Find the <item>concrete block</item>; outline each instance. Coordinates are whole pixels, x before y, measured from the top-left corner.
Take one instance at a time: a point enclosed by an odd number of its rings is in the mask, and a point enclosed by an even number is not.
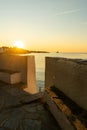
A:
[[[0,72],[0,80],[7,83],[12,84],[20,83],[21,81],[21,73],[19,72],[14,73],[10,74],[12,73]]]
[[[57,106],[54,102],[50,96],[46,91],[44,95],[45,99],[45,100],[47,103],[51,112],[56,120],[60,126],[62,130],[75,130],[74,126],[72,125],[63,112],[59,110]]]
[[[49,87],[54,85],[55,86],[64,93],[71,99],[75,102],[81,107],[87,110],[87,102],[86,104],[87,100],[87,60],[74,59],[58,58],[47,57],[46,59],[46,63],[45,80],[45,87]]]

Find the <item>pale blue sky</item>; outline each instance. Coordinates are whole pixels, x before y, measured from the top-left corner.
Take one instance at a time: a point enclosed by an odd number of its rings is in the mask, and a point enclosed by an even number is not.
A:
[[[47,50],[54,51],[58,50],[63,51],[87,51],[87,0],[0,0],[0,44],[3,45],[9,45],[11,46],[14,40],[15,41],[20,40],[24,42],[26,48],[34,50]]]

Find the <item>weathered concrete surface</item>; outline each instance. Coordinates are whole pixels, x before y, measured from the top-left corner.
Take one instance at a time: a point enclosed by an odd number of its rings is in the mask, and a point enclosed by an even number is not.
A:
[[[16,85],[17,86],[13,87],[10,85],[5,84],[1,83],[0,84],[0,129],[3,130],[60,130],[60,129],[55,120],[50,113],[44,106],[44,105],[40,100],[42,97],[42,93],[40,94],[36,94],[32,95],[28,93],[23,90],[22,85],[22,83],[20,87],[20,84]],[[19,88],[18,86],[19,85]]]
[[[29,56],[27,59],[27,87],[28,85],[27,91],[28,91],[33,94],[33,93],[37,93],[38,92],[38,88],[36,84],[36,74],[35,61],[35,57],[33,56]]]
[[[0,57],[0,69],[10,70],[15,71],[17,71],[21,73],[21,82],[22,82],[26,84],[27,84],[27,88],[28,92],[33,94],[38,92],[38,89],[36,85],[36,74],[35,69],[36,71],[35,66],[35,58],[34,56],[24,55],[15,55],[7,54],[9,55],[5,54],[1,54]],[[18,77],[16,76],[15,79],[13,76],[14,81]]]
[[[59,87],[57,88],[66,94],[66,95],[74,101],[80,106],[87,110],[87,102],[86,104],[87,100],[87,61],[85,60],[72,59],[58,58],[48,58],[47,56],[46,61],[46,69],[45,73],[46,71],[45,78],[45,86],[48,87],[53,86],[53,85],[57,87]]]
[[[2,70],[2,73],[0,69],[0,80],[10,84],[14,84],[22,82],[21,81],[21,73],[19,72],[9,73],[4,71],[4,73]]]
[[[15,71],[20,71],[21,73],[21,78],[22,82],[27,83],[27,57],[25,56],[13,55],[1,54],[0,57],[0,69],[5,69]]]
[[[52,99],[50,95],[45,92],[45,99],[47,103],[49,106],[49,108],[51,112],[52,113],[59,124],[61,126],[62,130],[67,130],[67,129],[71,130],[75,130],[72,124],[71,125],[69,121],[63,112],[58,109],[58,108]]]
[[[49,87],[45,89],[45,95],[44,93],[45,100],[47,103],[51,112],[60,126],[61,126],[62,130],[87,130],[87,112],[84,110],[80,108],[68,98],[61,92],[55,87]]]

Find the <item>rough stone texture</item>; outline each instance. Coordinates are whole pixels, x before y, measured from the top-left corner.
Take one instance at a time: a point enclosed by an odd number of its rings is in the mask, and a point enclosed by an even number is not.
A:
[[[67,130],[67,129],[71,130],[75,130],[74,126],[72,125],[64,113],[60,110],[52,99],[50,95],[46,92],[45,93],[45,97],[46,101],[49,106],[49,108],[51,112],[59,124],[61,126],[62,130]]]
[[[44,96],[47,103],[53,115],[57,121],[60,125],[63,130],[68,130],[66,129],[72,130],[70,129],[77,130],[87,130],[87,111],[86,111],[80,107],[74,102],[60,91],[57,89],[59,88],[57,88],[53,86],[54,87],[49,87],[45,89],[45,94]],[[61,123],[62,121],[62,125]]]
[[[24,91],[23,88],[18,87],[18,85],[14,87],[13,87],[10,85],[3,84],[1,81],[0,86],[0,130],[60,130],[60,128],[51,114],[44,106],[43,102],[40,101],[43,95],[42,93],[38,94],[34,94],[32,95]]]
[[[73,59],[57,58],[48,58],[47,56],[46,61],[46,72],[45,70],[46,74],[45,81],[46,81],[45,86],[48,87],[53,86],[53,85],[57,87],[57,88],[63,92],[70,98],[74,101],[80,106],[87,110],[87,102],[86,104],[87,100],[87,60]]]

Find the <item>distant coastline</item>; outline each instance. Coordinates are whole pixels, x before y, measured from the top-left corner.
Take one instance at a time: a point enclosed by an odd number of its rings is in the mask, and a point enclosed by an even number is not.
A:
[[[13,47],[8,47],[4,46],[0,48],[0,53],[5,54],[23,54],[36,53],[48,53],[50,52],[44,51],[34,51],[21,48]]]
[[[51,52],[43,51],[29,51],[29,53],[49,53]]]

